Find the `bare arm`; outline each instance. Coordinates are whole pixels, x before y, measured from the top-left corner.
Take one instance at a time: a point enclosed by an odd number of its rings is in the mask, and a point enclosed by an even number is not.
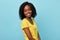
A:
[[[30,31],[28,27],[23,29],[27,36],[29,40],[34,40],[34,38],[32,36]]]

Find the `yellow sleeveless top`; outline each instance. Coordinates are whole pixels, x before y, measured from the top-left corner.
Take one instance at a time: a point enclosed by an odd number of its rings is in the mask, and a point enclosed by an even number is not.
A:
[[[31,33],[33,38],[36,40],[38,40],[38,31],[35,20],[32,18],[34,24],[32,25],[25,17],[22,21],[21,27],[24,34],[24,36],[25,40],[29,40],[26,34],[23,29],[24,28],[29,27]]]

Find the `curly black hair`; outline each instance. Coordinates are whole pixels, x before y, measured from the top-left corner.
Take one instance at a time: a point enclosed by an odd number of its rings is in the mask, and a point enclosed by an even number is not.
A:
[[[24,12],[24,8],[27,4],[28,5],[31,7],[32,13],[31,17],[35,18],[34,17],[38,14],[36,14],[36,10],[33,4],[28,2],[24,2],[23,5],[22,3],[19,9],[19,17],[21,20],[25,18]]]

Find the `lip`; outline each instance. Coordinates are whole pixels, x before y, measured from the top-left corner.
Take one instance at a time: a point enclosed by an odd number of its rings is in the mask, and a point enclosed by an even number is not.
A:
[[[32,14],[28,14],[26,15],[30,15]]]

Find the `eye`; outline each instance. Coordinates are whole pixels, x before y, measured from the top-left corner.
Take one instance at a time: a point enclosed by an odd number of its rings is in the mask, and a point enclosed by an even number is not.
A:
[[[25,13],[27,10],[24,10]]]

